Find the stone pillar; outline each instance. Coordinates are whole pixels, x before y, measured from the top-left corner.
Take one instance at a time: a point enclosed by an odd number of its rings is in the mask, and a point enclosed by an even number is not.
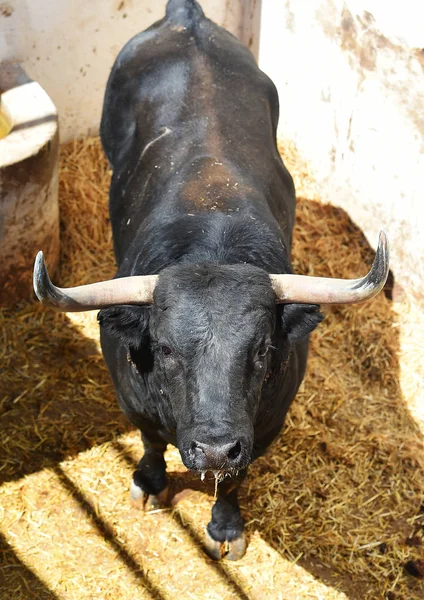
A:
[[[59,154],[59,139],[56,107],[40,85],[30,79],[18,65],[9,63],[0,65],[0,86],[2,111],[5,119],[11,121],[12,130],[0,142],[0,305],[13,305],[22,300],[33,298],[32,283],[33,263],[38,250],[43,249],[53,276],[57,269],[59,258],[58,160]]]

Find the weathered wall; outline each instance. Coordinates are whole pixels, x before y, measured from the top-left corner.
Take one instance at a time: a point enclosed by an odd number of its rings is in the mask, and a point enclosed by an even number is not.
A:
[[[38,81],[45,89],[56,105],[59,112],[61,141],[98,130],[104,91],[109,71],[118,52],[131,37],[164,16],[166,0],[0,0],[0,60],[19,61],[29,76]],[[257,52],[261,0],[201,0],[206,14],[236,35]]]
[[[405,0],[401,3],[376,0],[262,0],[262,15],[260,0],[200,0],[205,12],[257,50],[261,20],[260,66],[274,79],[279,91],[281,106],[280,136],[294,140],[299,151],[311,167],[324,197],[347,210],[374,246],[380,226],[387,228],[392,245],[392,263],[398,283],[424,296],[424,238],[420,231],[424,221],[421,208],[424,173],[424,29],[424,2]],[[59,111],[62,140],[97,130],[106,80],[116,54],[130,37],[163,15],[166,0],[0,0],[0,59],[20,60],[29,75],[40,82],[52,98]]]
[[[396,281],[422,298],[424,294],[424,219],[423,208],[424,158],[424,4],[415,0],[406,0],[402,3],[367,0],[318,0],[314,2],[291,0],[267,0],[262,3],[260,64],[276,83],[279,91],[281,108],[280,137],[293,140],[301,154],[309,164],[325,198],[345,209],[364,231],[372,245],[376,244],[379,227],[384,227],[388,231],[392,250],[392,260]]]

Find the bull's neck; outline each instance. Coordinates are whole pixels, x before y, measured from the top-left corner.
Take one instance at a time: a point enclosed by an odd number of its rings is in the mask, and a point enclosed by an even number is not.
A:
[[[124,212],[120,220],[124,229],[129,220],[134,227],[135,238],[132,242],[130,252],[124,248],[125,262],[120,269],[121,275],[157,273],[163,269],[179,262],[227,264],[248,263],[275,272],[287,272],[290,268],[288,262],[289,246],[269,206],[266,189],[250,178],[249,173],[234,161],[224,157],[217,157],[203,151],[175,160],[156,161],[156,167],[143,184],[143,178],[137,179],[137,216]],[[127,272],[128,265],[131,265],[131,272]]]
[[[205,263],[220,264],[239,264],[248,263],[262,268],[268,272],[290,272],[287,251],[278,226],[254,213],[246,207],[238,211],[230,212],[211,211],[198,214],[184,212],[173,218],[150,219],[134,241],[127,260],[123,262],[120,272],[122,276],[129,275],[158,273],[167,267],[180,263],[190,263],[196,265]]]

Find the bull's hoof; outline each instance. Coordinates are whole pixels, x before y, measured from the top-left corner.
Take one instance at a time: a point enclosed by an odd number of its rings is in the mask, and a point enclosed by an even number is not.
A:
[[[155,495],[148,494],[143,491],[141,487],[137,486],[134,482],[134,480],[132,480],[130,488],[130,496],[132,505],[145,511],[151,511],[166,506],[168,497],[168,493],[169,489],[168,486],[161,492],[159,494]]]
[[[220,560],[223,558],[234,561],[242,558],[246,552],[247,544],[244,533],[242,533],[240,537],[230,541],[220,542],[213,539],[206,530],[205,539],[205,551],[208,556],[214,560]]]
[[[208,531],[206,531],[205,536],[205,551],[208,556],[214,560],[220,560],[224,553],[224,544],[220,542],[215,540],[209,535]]]
[[[228,547],[228,551],[225,555],[226,559],[234,561],[241,559],[245,554],[247,548],[247,544],[244,532],[240,537],[231,541],[227,543]]]

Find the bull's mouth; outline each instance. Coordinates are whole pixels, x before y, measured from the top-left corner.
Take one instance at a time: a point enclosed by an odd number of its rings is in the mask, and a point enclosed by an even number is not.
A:
[[[202,482],[207,479],[214,482],[214,499],[217,499],[218,495],[218,486],[225,480],[229,480],[227,486],[229,485],[230,489],[237,485],[236,481],[240,470],[238,469],[231,469],[227,470],[200,471],[195,471],[196,473],[200,473],[200,478]],[[231,479],[235,483],[231,484]],[[211,477],[208,477],[210,473]]]
[[[240,470],[238,469],[229,469],[227,470],[213,470],[207,471],[209,470],[200,471],[196,470],[195,473],[200,473],[200,478],[203,482],[207,477],[209,472],[211,476],[214,480],[219,483],[227,478],[236,478]]]

